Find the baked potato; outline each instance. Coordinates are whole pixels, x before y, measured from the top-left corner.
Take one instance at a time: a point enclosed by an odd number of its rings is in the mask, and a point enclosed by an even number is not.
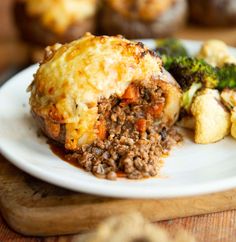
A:
[[[196,23],[208,26],[231,26],[236,24],[236,13],[235,0],[197,0],[199,1],[193,0],[189,0],[189,8],[190,14],[189,12],[190,18],[191,20]]]
[[[30,87],[31,95],[30,102],[33,115],[37,120],[46,135],[61,143],[65,143],[67,149],[76,149],[80,142],[90,143],[96,136],[93,129],[98,118],[97,107],[97,103],[100,98],[104,96],[108,98],[112,93],[116,93],[119,97],[123,96],[130,85],[135,82],[147,82],[149,86],[153,78],[155,78],[155,83],[163,92],[165,96],[165,105],[163,109],[163,122],[170,126],[175,122],[178,116],[181,92],[178,85],[171,75],[162,68],[160,59],[152,52],[147,49],[141,44],[134,43],[119,37],[105,37],[107,36],[96,37],[90,34],[86,34],[83,38],[65,45],[55,45],[46,49],[45,58],[38,70]],[[84,138],[85,132],[89,137]],[[71,142],[72,135],[74,142]],[[80,131],[75,132],[76,128]],[[90,53],[94,53],[92,57]],[[57,75],[61,72],[61,76]]]
[[[54,1],[50,0],[16,0],[14,7],[14,12],[15,22],[23,39],[32,43],[43,46],[51,45],[58,42],[63,43],[69,42],[80,37],[86,32],[95,32],[95,22],[97,5],[95,0],[58,0]]]
[[[105,36],[94,36],[88,33],[80,39],[64,45],[57,44],[46,49],[45,57],[34,77],[29,89],[31,93],[30,100],[31,111],[36,121],[46,136],[60,144],[69,152],[69,157],[77,160],[80,165],[85,169],[100,177],[105,177],[109,179],[114,179],[117,171],[123,171],[128,178],[134,179],[156,175],[161,165],[160,159],[162,154],[170,149],[174,144],[180,140],[180,136],[171,128],[178,117],[180,107],[181,91],[179,86],[172,76],[163,69],[161,60],[154,52],[149,50],[141,43],[136,43],[125,39],[120,36],[111,37]]]
[[[99,17],[101,32],[110,35],[121,34],[128,38],[134,39],[141,38],[148,38],[165,37],[170,35],[177,31],[185,22],[186,18],[187,8],[187,4],[185,0],[169,0],[137,1],[133,0],[129,1],[123,0],[105,0]]]

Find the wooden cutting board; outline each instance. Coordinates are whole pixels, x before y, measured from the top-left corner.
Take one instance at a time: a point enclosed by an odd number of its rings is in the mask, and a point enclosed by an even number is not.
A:
[[[188,216],[228,210],[236,208],[236,190],[231,190],[226,192],[208,195],[189,198],[170,199],[160,200],[144,200],[118,199],[96,196],[74,192],[57,187],[41,181],[30,176],[16,168],[0,155],[0,209],[2,214],[9,226],[18,232],[27,235],[35,235],[39,236],[67,234],[83,232],[94,228],[100,221],[109,216],[130,211],[138,211],[151,221],[156,221]]]

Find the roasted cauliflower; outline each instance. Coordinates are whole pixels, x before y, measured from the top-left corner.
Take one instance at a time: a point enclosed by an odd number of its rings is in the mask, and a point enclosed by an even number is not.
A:
[[[229,63],[236,64],[236,59],[232,56],[231,56],[229,52],[228,47],[223,41],[217,40],[208,40],[203,43],[201,48],[199,52],[196,57],[200,59],[204,59],[207,63],[215,67],[216,66],[220,67],[227,63]]]
[[[235,139],[236,137],[236,90],[232,89],[224,89],[221,93],[221,97],[225,106],[231,111],[231,124],[232,122],[231,130],[231,134]]]
[[[231,129],[231,133],[232,137],[236,139],[236,109],[235,107],[231,113],[231,120],[232,124]]]
[[[205,89],[195,98],[191,107],[191,112],[195,119],[195,139],[194,137],[196,143],[203,144],[212,143],[220,140],[229,134],[231,124],[230,119],[230,114],[223,105],[220,100],[220,95],[217,90],[209,89]]]

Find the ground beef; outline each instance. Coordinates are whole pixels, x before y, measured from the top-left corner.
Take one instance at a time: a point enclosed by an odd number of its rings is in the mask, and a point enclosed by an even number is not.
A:
[[[114,95],[107,99],[101,99],[98,105],[99,120],[105,121],[106,127],[106,138],[103,140],[97,139],[93,144],[82,146],[80,150],[67,154],[67,159],[76,159],[81,167],[99,177],[114,180],[119,176],[126,177],[130,179],[136,179],[145,178],[157,175],[162,165],[162,155],[168,153],[172,145],[180,141],[182,137],[172,128],[166,127],[161,121],[163,113],[161,111],[156,118],[152,111],[153,107],[157,107],[164,106],[165,98],[161,89],[157,87],[153,87],[147,88],[139,86],[138,89],[139,97],[137,101],[130,103]]]

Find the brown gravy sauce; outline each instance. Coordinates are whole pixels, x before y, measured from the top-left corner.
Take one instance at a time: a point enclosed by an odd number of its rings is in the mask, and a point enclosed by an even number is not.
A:
[[[49,140],[47,142],[52,152],[57,156],[63,160],[69,163],[74,166],[79,167],[77,168],[82,168],[79,164],[75,158],[74,159],[72,158],[68,158],[68,156],[67,156],[69,153],[66,149],[59,145]]]

